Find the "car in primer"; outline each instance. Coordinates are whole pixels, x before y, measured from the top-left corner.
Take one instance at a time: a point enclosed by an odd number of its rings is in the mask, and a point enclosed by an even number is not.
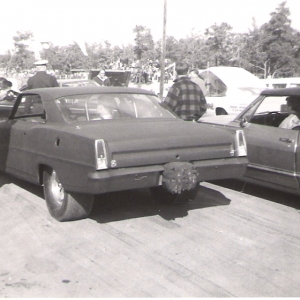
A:
[[[265,85],[259,78],[242,68],[234,67],[211,67],[199,72],[200,76],[204,79],[207,88],[208,94],[206,97],[207,105],[207,113],[203,116],[226,115],[237,115],[250,103],[259,95],[261,91],[265,89]]]
[[[57,221],[69,221],[88,217],[94,203],[94,195],[131,189],[149,188],[158,202],[171,203],[179,197],[189,199],[194,196],[201,181],[216,179],[239,177],[245,172],[248,161],[246,155],[246,146],[242,130],[222,129],[207,125],[184,121],[175,116],[153,93],[144,90],[125,87],[59,87],[27,90],[19,94],[9,118],[0,122],[0,170],[34,184],[43,185],[45,198],[49,212]]]

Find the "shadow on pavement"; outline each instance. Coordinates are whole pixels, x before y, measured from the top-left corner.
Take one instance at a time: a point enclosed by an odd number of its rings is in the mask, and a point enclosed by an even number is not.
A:
[[[100,223],[106,223],[128,219],[159,215],[166,220],[173,220],[177,218],[182,218],[187,216],[190,210],[207,208],[215,206],[228,205],[230,204],[230,199],[226,198],[223,194],[217,191],[201,186],[196,197],[193,201],[185,203],[176,203],[172,205],[168,205],[157,203],[148,189],[131,190],[127,191],[117,192],[96,196],[94,206],[90,218]]]
[[[225,180],[221,180],[211,181],[211,183],[240,192],[257,197],[265,199],[269,201],[288,206],[294,208],[298,210],[300,209],[300,205],[299,196],[292,194],[287,193],[269,188],[249,183],[246,183],[242,181],[231,179],[227,179]]]
[[[225,197],[221,192],[202,186],[200,186],[195,199],[189,202],[183,203],[176,203],[172,205],[161,204],[156,202],[149,189],[143,189],[123,191],[100,195],[96,195],[93,209],[89,218],[101,223],[106,223],[123,220],[158,215],[167,220],[173,220],[177,218],[182,218],[187,216],[189,211],[197,209],[202,209],[217,206],[229,205],[231,200]],[[43,187],[16,178],[5,174],[0,174],[0,188],[6,185],[12,184],[44,200]],[[12,191],[14,188],[12,185]]]
[[[11,176],[6,174],[0,173],[0,188],[4,186],[5,185],[13,184],[39,197],[44,199],[43,188],[43,187],[28,182]]]

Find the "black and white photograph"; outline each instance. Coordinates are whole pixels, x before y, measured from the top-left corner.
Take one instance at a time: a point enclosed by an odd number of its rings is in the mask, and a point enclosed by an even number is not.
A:
[[[66,0],[0,0],[2,11],[0,60],[0,298],[266,298],[300,297],[300,62],[300,1],[296,0],[89,0],[82,1]]]

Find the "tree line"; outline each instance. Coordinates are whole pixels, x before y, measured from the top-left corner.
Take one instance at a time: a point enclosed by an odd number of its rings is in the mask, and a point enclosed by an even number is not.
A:
[[[285,0],[271,13],[269,21],[258,27],[253,19],[252,29],[245,33],[234,33],[228,23],[214,24],[201,33],[193,32],[186,37],[178,40],[171,36],[166,36],[166,48],[165,57],[169,63],[184,61],[194,68],[204,69],[214,66],[234,66],[241,67],[262,78],[273,77],[293,77],[300,76],[300,32],[291,27],[290,12]],[[88,69],[108,67],[113,63],[118,61],[124,65],[130,66],[135,63],[139,65],[157,64],[159,66],[162,55],[162,40],[154,41],[150,29],[138,24],[133,30],[135,37],[133,44],[118,46],[112,46],[109,41],[101,43],[86,44],[87,57],[76,43],[61,47],[51,44],[41,52],[42,59],[47,59],[54,68],[63,72],[69,72],[73,69]],[[21,71],[30,69],[33,65],[35,58],[33,51],[28,47],[27,41],[34,38],[32,32],[24,32],[18,31],[17,35],[13,37],[14,43],[14,50],[4,55],[0,55],[0,63],[2,67]]]

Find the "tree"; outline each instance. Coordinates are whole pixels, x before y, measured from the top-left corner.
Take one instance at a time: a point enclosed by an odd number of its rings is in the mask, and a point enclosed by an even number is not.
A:
[[[202,68],[206,64],[205,59],[203,55],[203,50],[205,47],[205,40],[203,36],[198,33],[196,33],[192,32],[191,35],[183,39],[180,39],[177,45],[176,53],[177,59],[178,60],[187,62],[191,68],[196,68],[194,67]]]
[[[152,35],[150,29],[146,28],[145,26],[137,25],[136,26],[133,30],[134,33],[136,33],[135,41],[136,45],[134,47],[134,52],[138,60],[140,60],[143,58],[144,63],[146,61],[153,55],[154,51],[154,44]]]
[[[297,67],[295,60],[294,47],[299,43],[299,39],[291,27],[291,20],[289,19],[290,11],[286,6],[286,2],[282,2],[276,9],[276,11],[271,13],[271,17],[269,22],[262,25],[259,31],[254,31],[253,34],[257,43],[256,48],[261,57],[259,64],[264,70],[264,76],[265,78],[269,76],[274,77],[284,77],[293,76]]]
[[[210,27],[206,29],[205,34],[207,37],[206,45],[207,45],[209,51],[205,51],[211,55],[207,58],[207,62],[211,65],[219,66],[220,65],[225,66],[230,64],[231,52],[231,36],[232,38],[231,32],[232,28],[229,24],[225,23],[221,23],[221,25],[215,24]]]
[[[14,53],[12,53],[11,59],[10,59],[8,68],[12,69],[13,68],[22,70],[25,69],[29,69],[32,65],[35,59],[33,51],[29,51],[31,50],[28,43],[33,37],[33,33],[29,31],[24,32],[20,31],[18,31],[16,36],[13,37],[14,43]]]

